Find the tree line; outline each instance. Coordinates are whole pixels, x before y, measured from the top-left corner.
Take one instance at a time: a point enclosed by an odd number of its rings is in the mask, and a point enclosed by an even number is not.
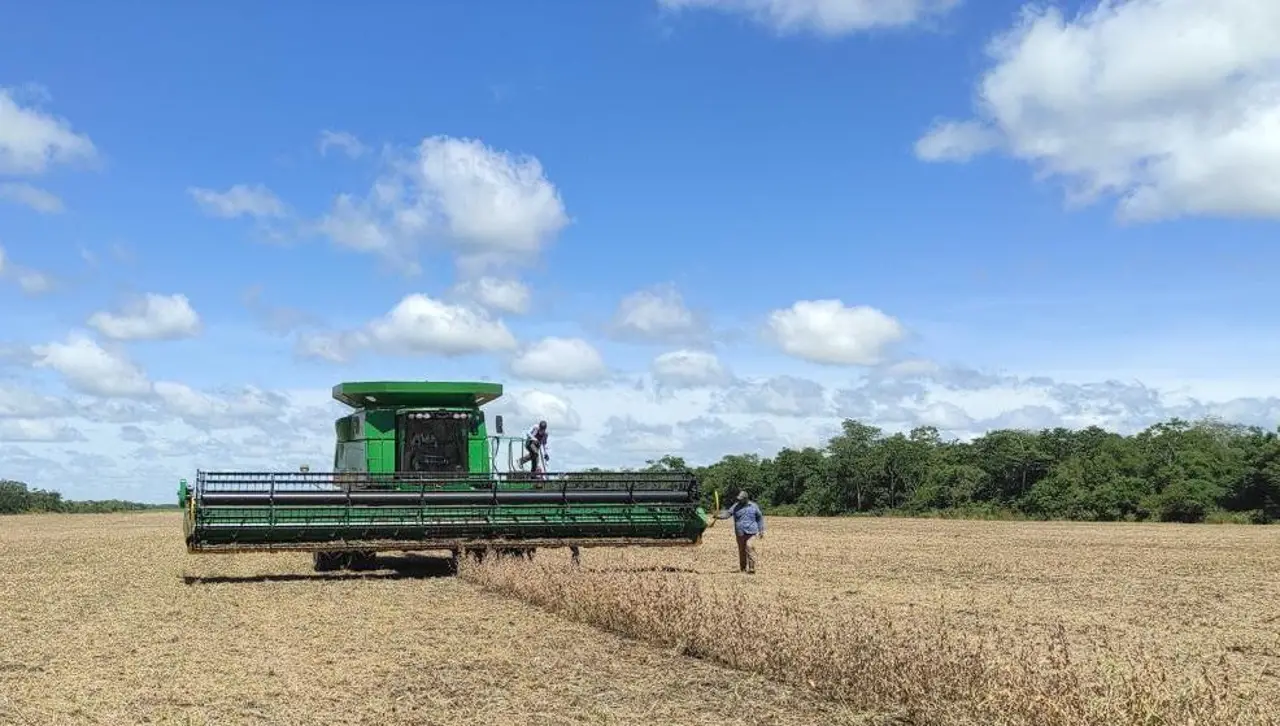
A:
[[[650,470],[692,469],[702,484],[705,506],[717,491],[723,504],[744,488],[772,514],[813,516],[906,514],[1106,521],[1157,521],[1176,522],[1233,521],[1266,524],[1280,519],[1280,432],[1208,419],[1192,422],[1174,418],[1127,436],[1094,426],[1082,429],[993,430],[969,441],[944,440],[935,427],[920,427],[892,434],[856,420],[844,420],[840,432],[820,447],[784,448],[772,457],[733,453],[708,466],[689,467],[681,457],[669,455],[647,463]],[[23,482],[0,480],[0,514],[43,512],[119,512],[173,507],[116,500],[67,501],[58,492],[29,488]]]
[[[994,430],[969,441],[944,440],[934,427],[921,427],[893,435],[855,420],[845,420],[839,433],[821,447],[785,448],[772,457],[743,454],[728,455],[710,466],[688,467],[680,457],[668,456],[648,462],[648,469],[693,469],[700,480],[708,504],[712,492],[719,492],[723,504],[743,488],[772,513],[815,516],[858,514],[948,515],[1096,521],[1235,522],[1267,523],[1280,519],[1280,431],[1207,420],[1193,421],[1171,419],[1127,436],[1094,426],[1082,429]]]
[[[105,500],[88,500],[84,501],[64,500],[59,492],[29,487],[23,482],[0,479],[0,514],[55,513],[105,513],[173,508],[173,505],[154,505],[115,499]]]

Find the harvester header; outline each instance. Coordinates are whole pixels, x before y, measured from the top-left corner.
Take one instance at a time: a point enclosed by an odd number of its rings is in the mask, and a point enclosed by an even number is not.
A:
[[[332,471],[197,471],[193,488],[183,479],[179,488],[187,550],[192,553],[279,550],[312,551],[317,569],[330,569],[372,559],[378,551],[448,550],[453,554],[497,550],[529,552],[538,547],[696,545],[711,520],[701,507],[699,483],[690,471],[543,472],[521,470],[518,461],[524,438],[504,436],[502,416],[494,416],[492,435],[482,407],[503,395],[502,385],[486,382],[380,381],[339,383],[332,390],[333,398],[354,410],[336,420]]]

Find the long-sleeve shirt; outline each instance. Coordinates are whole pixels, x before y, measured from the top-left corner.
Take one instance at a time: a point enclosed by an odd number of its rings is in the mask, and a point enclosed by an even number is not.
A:
[[[736,504],[731,507],[727,516],[722,516],[718,518],[733,518],[735,527],[735,533],[743,535],[756,535],[763,534],[765,530],[764,518],[761,510],[755,502],[749,501],[744,504]]]

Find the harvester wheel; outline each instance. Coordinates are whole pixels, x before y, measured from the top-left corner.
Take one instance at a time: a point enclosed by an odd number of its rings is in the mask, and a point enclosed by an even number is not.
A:
[[[347,569],[356,570],[372,570],[377,569],[377,554],[373,551],[359,551],[348,553],[348,561],[344,563]]]
[[[326,572],[338,569],[342,566],[341,556],[345,553],[337,552],[322,552],[318,551],[313,553],[313,569],[317,572]]]

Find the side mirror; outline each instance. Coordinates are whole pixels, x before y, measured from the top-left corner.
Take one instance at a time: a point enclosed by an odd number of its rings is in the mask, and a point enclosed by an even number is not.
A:
[[[503,416],[500,414],[495,416],[495,427],[497,435],[502,435],[504,431],[503,422]]]

